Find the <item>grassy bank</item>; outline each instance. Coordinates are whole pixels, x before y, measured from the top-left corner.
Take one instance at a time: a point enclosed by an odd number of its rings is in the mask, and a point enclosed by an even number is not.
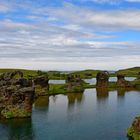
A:
[[[62,94],[75,93],[83,93],[85,89],[91,88],[95,88],[96,87],[95,85],[91,85],[87,83],[83,83],[82,85],[76,86],[71,89],[68,89],[68,85],[66,84],[49,84],[49,90],[48,92],[45,88],[41,88],[37,86],[35,89],[36,93],[36,96],[52,95]]]
[[[134,67],[132,68],[124,69],[117,71],[117,73],[122,74],[124,74],[129,77],[137,77],[137,76],[140,71],[140,67]]]
[[[15,72],[13,71],[20,70],[22,72],[23,72],[25,77],[32,76],[37,76],[37,71],[36,70],[32,70],[20,69],[0,69],[0,73],[11,72]]]
[[[19,69],[0,69],[0,72],[1,74],[7,72],[13,72],[17,70],[21,71],[22,73],[23,71],[24,76],[27,77],[35,77],[39,75],[48,75],[49,79],[53,79],[58,80],[66,79],[66,74],[61,74],[61,72],[57,71],[47,71],[33,70]]]

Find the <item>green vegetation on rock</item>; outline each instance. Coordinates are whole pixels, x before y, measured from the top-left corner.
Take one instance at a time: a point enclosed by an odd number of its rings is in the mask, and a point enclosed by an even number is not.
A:
[[[10,106],[9,108],[11,109],[7,110],[6,109],[1,111],[1,113],[4,117],[8,119],[13,118],[19,118],[30,117],[31,115],[32,114],[23,109],[18,108],[15,106]]]
[[[66,84],[50,84],[49,87],[49,94],[66,94],[67,93]]]
[[[82,79],[87,78],[91,78],[96,77],[96,76],[99,71],[100,70],[83,70],[81,71],[77,71],[70,73],[73,75],[80,75],[80,76]]]
[[[130,137],[134,140],[140,140],[140,135],[136,133],[134,129],[132,128],[134,127],[131,127],[127,129],[127,133],[128,137]]]
[[[11,72],[13,72],[18,70],[22,72],[23,72],[23,73],[25,77],[32,76],[37,76],[37,71],[36,70],[32,70],[18,69],[0,69],[0,73]]]

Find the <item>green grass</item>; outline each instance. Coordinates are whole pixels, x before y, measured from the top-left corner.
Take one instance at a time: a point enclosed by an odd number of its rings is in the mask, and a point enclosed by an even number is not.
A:
[[[61,84],[63,85],[59,84],[50,84],[49,87],[49,93],[50,95],[61,94],[66,94],[67,93],[66,84]]]
[[[49,79],[60,80],[65,80],[67,78],[67,74],[62,74],[61,72],[57,71],[48,71],[47,74],[48,72]]]
[[[80,75],[80,77],[84,79],[85,78],[91,78],[96,77],[96,76],[99,71],[100,70],[85,70],[81,71],[76,71],[71,73],[71,74],[76,75]]]
[[[68,75],[64,74],[59,73],[61,72],[55,71],[50,71],[46,72],[48,71],[33,70],[19,69],[0,69],[0,73],[11,72],[15,72],[13,71],[20,70],[22,73],[23,71],[24,77],[29,77],[30,76],[35,77],[39,75],[48,75],[49,79],[60,80],[66,79],[66,76]]]
[[[50,84],[49,87],[49,95],[63,94],[72,93],[79,93],[83,92],[85,88],[84,85],[80,86],[78,86],[74,88],[71,90],[67,90],[67,84]]]
[[[19,108],[16,106],[12,106],[10,105],[8,106],[9,108],[2,110],[1,113],[4,117],[8,119],[13,118],[19,118],[30,117],[31,116],[31,112],[27,112],[24,108]]]
[[[15,72],[13,71],[20,70],[22,73],[23,71],[23,73],[25,77],[32,76],[37,76],[37,71],[36,70],[32,70],[18,69],[0,69],[0,73],[11,72]]]
[[[0,73],[8,72],[12,72],[16,70],[19,70],[23,72],[25,76],[25,77],[32,76],[33,76],[33,77],[38,75],[41,74],[45,75],[47,74],[50,80],[51,79],[58,80],[62,80],[66,79],[68,74],[64,74],[58,71],[42,71],[34,70],[18,69],[0,69]],[[118,73],[120,74],[124,74],[129,77],[137,77],[138,73],[139,71],[140,73],[140,67],[135,67],[133,68],[123,69],[118,71],[115,73],[110,73],[109,76],[111,77],[115,77]],[[101,70],[89,70],[91,69],[87,70],[77,71],[71,72],[71,74],[76,75],[80,75],[81,78],[86,79],[96,77],[97,73]]]
[[[125,74],[125,76],[132,77],[137,77],[139,72],[140,72],[140,67],[132,67],[134,68],[123,69],[116,72],[120,74]]]
[[[40,88],[38,85],[35,89],[36,96],[40,96],[51,95],[63,94],[72,93],[80,93],[84,91],[84,89],[89,88],[95,88],[95,85],[91,85],[84,83],[83,85],[75,87],[71,90],[67,90],[67,84],[50,84],[49,87],[49,91],[45,90],[45,88]]]

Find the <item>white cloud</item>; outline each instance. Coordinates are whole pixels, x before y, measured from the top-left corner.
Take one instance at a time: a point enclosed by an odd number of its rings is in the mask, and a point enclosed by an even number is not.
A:
[[[65,63],[65,58],[63,58],[64,61],[55,60],[55,62],[53,62],[47,59],[38,60],[34,59],[19,59],[15,58],[11,59],[0,59],[0,67],[7,68],[17,68],[34,69],[51,70],[77,70],[94,69],[111,70],[117,70],[119,69],[133,67],[138,65],[140,58],[140,56],[131,56],[131,58],[128,56],[122,56],[120,57],[115,57],[109,58],[111,57],[98,58],[90,59],[92,58],[87,58],[81,59],[80,57],[79,61],[67,61],[67,59]]]
[[[131,2],[140,2],[140,0],[126,0],[124,1]]]
[[[130,3],[135,2],[137,2],[135,3],[140,2],[140,0],[80,0],[78,1],[87,2],[93,2],[101,4],[107,3],[108,4],[116,5],[117,4],[121,4],[123,2],[132,2]]]
[[[102,4],[103,3],[116,4],[120,3],[122,1],[120,0],[81,0],[84,2],[90,2],[88,1],[92,2],[101,3]]]
[[[65,4],[63,8],[50,8],[48,9],[48,13],[49,15],[59,19],[62,20],[64,20],[71,23],[72,24],[76,24],[79,26],[81,26],[87,28],[92,28],[95,30],[99,29],[100,30],[102,29],[111,31],[115,29],[118,30],[123,30],[127,29],[134,30],[140,30],[140,10],[103,10],[103,11],[83,9],[70,4]],[[67,11],[69,12],[64,12]]]
[[[4,13],[10,11],[11,11],[12,7],[11,9],[11,6],[5,3],[2,3],[1,1],[0,6],[0,13]]]
[[[31,22],[24,22],[11,20],[6,17],[4,20],[0,20],[0,67],[12,67],[40,69],[61,69],[61,68],[69,70],[74,69],[98,68],[105,69],[117,69],[122,67],[133,66],[139,63],[140,42],[128,41],[114,41],[110,39],[117,37],[112,35],[113,31],[128,30],[140,30],[140,17],[139,19],[140,10],[108,10],[104,11],[91,10],[84,8],[78,7],[70,4],[66,4],[62,7],[42,7],[44,8],[30,6],[20,5],[20,9],[21,8],[28,10],[28,14],[21,17],[15,17],[20,19],[30,21]],[[15,6],[11,6],[12,8]]]

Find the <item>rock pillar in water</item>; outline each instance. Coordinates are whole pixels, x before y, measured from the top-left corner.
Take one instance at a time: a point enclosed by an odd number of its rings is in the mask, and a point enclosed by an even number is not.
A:
[[[84,81],[81,79],[79,75],[74,75],[76,76],[72,75],[69,75],[67,78],[66,82],[67,86],[67,90],[70,91],[79,92],[83,92],[84,88],[83,90],[83,85]]]
[[[34,81],[35,93],[38,95],[44,95],[48,94],[49,90],[49,80],[48,76],[42,75],[43,76],[39,76],[34,79]]]
[[[98,72],[96,76],[96,87],[99,88],[107,88],[108,87],[109,79],[109,73],[106,71],[100,71],[102,72]]]
[[[125,87],[123,88],[128,87],[132,87],[131,83],[130,82],[125,80],[125,75],[121,74],[118,74],[117,77],[117,87]]]

